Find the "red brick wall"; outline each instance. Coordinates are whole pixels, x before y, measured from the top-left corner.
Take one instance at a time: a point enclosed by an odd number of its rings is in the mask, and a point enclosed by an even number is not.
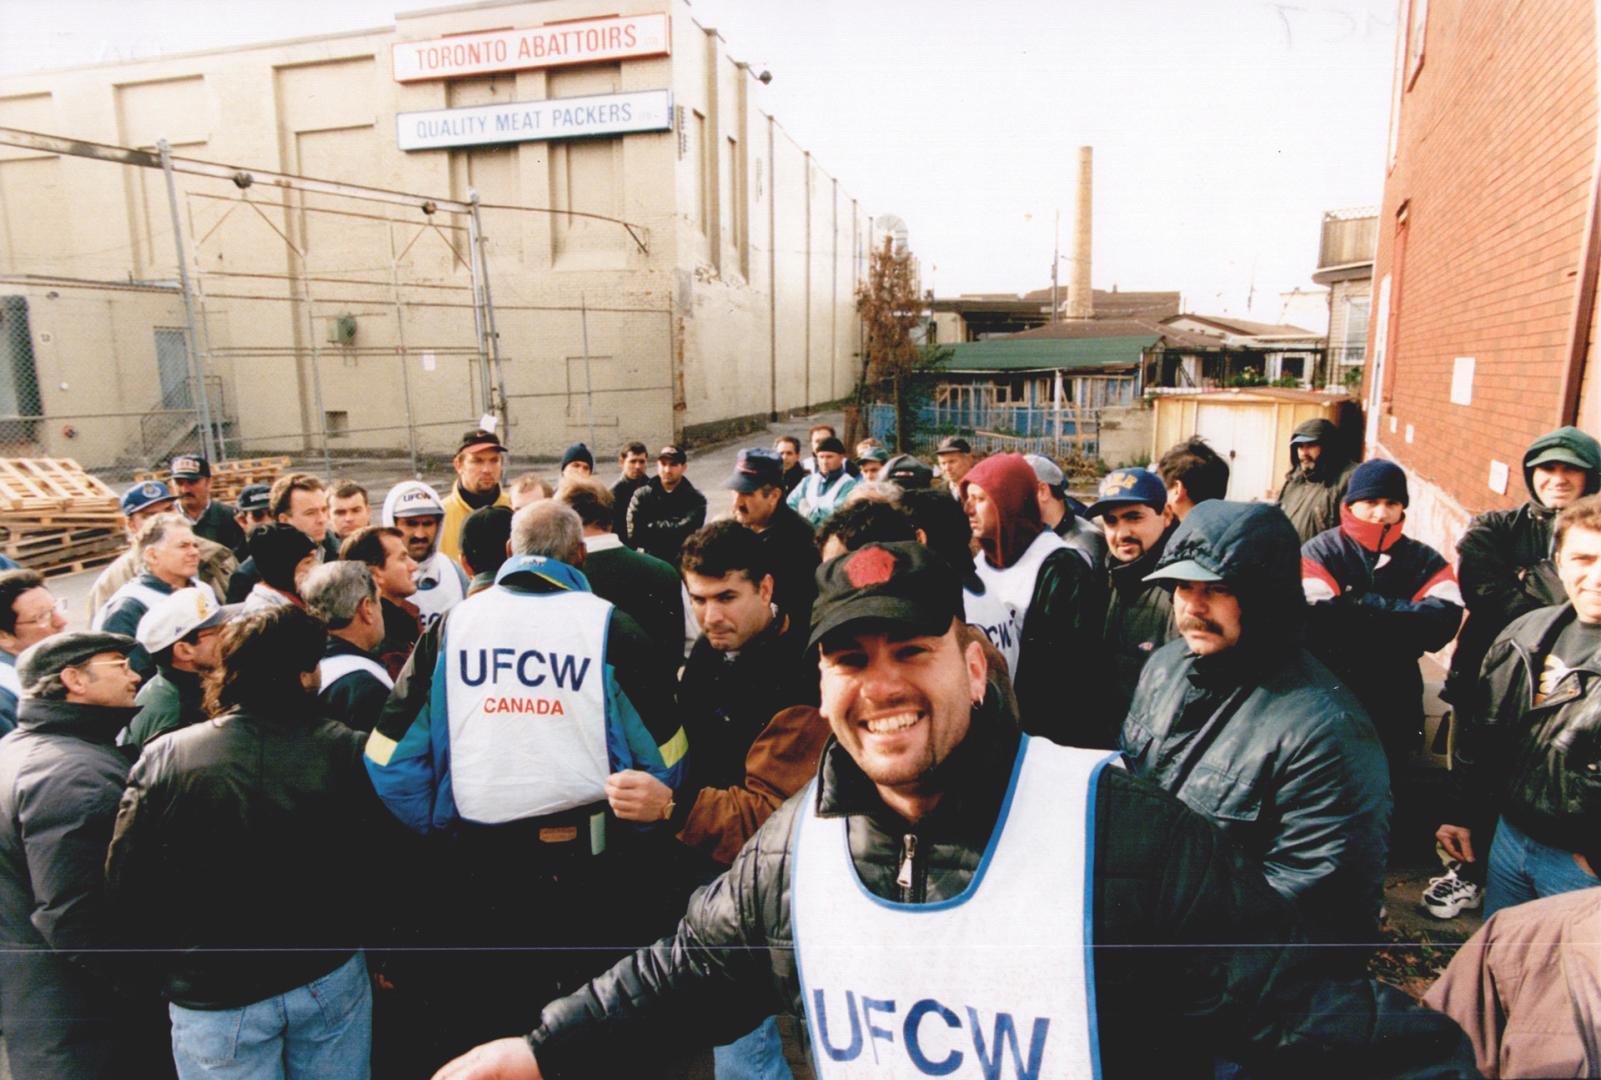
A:
[[[1382,452],[1469,514],[1526,500],[1519,463],[1529,441],[1558,425],[1559,396],[1596,148],[1597,88],[1595,17],[1592,0],[1525,0],[1521,3],[1430,0],[1422,69],[1401,100],[1397,162],[1386,178],[1380,223],[1371,336],[1386,332],[1378,320],[1378,284],[1393,265],[1397,208],[1409,207],[1404,264],[1391,292],[1400,298],[1390,342],[1388,396],[1377,423]],[[1450,404],[1453,359],[1458,355],[1477,358],[1471,406]],[[1510,480],[1504,497],[1487,486],[1491,459],[1509,464]],[[1410,424],[1414,442],[1403,440]]]

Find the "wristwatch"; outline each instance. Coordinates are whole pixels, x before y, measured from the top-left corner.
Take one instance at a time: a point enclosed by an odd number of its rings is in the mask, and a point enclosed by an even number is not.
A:
[[[669,798],[663,809],[659,820],[664,821],[670,820],[675,810],[675,801]]]

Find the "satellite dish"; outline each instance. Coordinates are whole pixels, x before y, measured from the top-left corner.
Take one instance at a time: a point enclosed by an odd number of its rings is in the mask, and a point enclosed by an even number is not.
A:
[[[900,255],[906,252],[908,245],[908,228],[904,220],[894,214],[883,214],[873,219],[873,228],[876,234],[891,236],[895,254]]]

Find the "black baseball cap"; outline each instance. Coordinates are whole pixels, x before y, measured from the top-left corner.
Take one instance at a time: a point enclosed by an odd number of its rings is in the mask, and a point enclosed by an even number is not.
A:
[[[687,454],[679,447],[673,445],[663,446],[657,456],[658,462],[664,461],[675,464],[687,464]]]
[[[465,433],[462,437],[457,453],[488,449],[492,449],[502,452],[508,452],[508,448],[504,446],[494,433],[485,429],[475,429]]]
[[[933,471],[928,466],[911,455],[903,453],[892,458],[887,462],[881,474],[881,478],[895,482],[904,489],[925,489],[931,487],[933,479]]]
[[[808,647],[816,646],[823,637],[859,622],[871,622],[914,635],[942,635],[964,611],[961,582],[950,566],[924,546],[911,540],[885,543],[871,543],[826,562],[817,571],[818,594],[812,610]]]
[[[207,460],[199,455],[182,455],[172,459],[170,465],[170,475],[172,479],[199,479],[211,476],[211,469]]]
[[[939,443],[936,449],[936,455],[946,453],[960,453],[967,454],[973,452],[970,443],[964,438],[957,436],[948,436]]]
[[[246,513],[264,511],[268,510],[270,505],[270,486],[265,484],[250,484],[242,488],[239,495],[236,508],[238,513]]]

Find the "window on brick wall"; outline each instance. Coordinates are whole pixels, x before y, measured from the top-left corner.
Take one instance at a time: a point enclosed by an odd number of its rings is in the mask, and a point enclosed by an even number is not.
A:
[[[1423,65],[1425,36],[1427,23],[1428,0],[1410,0],[1410,9],[1406,26],[1407,50],[1405,84],[1409,90],[1415,82]]]

